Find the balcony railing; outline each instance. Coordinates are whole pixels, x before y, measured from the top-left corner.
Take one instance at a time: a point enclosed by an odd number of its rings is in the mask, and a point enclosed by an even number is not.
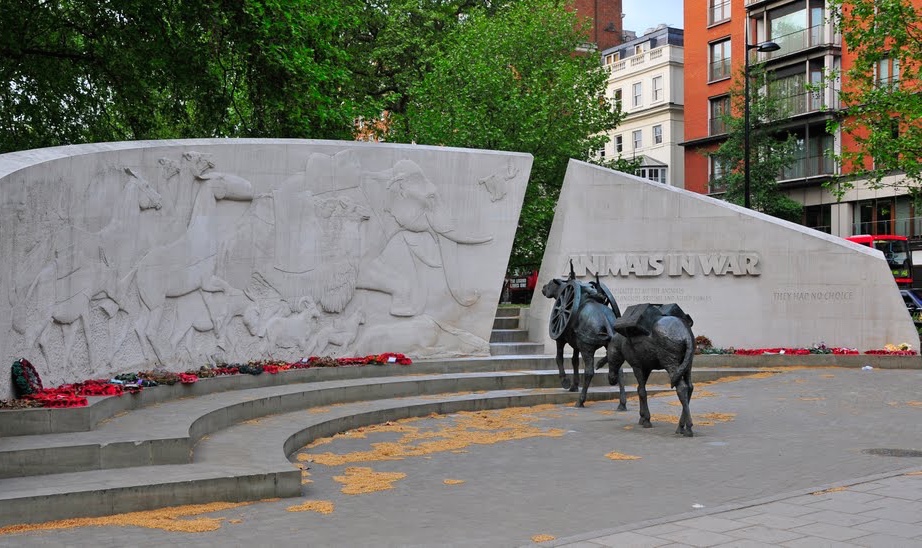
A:
[[[779,104],[779,111],[783,117],[788,117],[802,114],[832,110],[837,110],[839,107],[839,92],[835,89],[821,89],[823,90],[809,91],[803,93],[786,96],[777,96],[775,97]]]
[[[818,155],[797,159],[790,167],[783,169],[779,177],[779,181],[793,180],[828,175],[834,175],[837,171],[834,159],[825,155]]]
[[[719,117],[709,118],[709,135],[712,136],[717,135],[721,135],[727,133],[727,123],[725,117]]]
[[[731,73],[731,60],[728,58],[719,60],[710,63],[709,74],[709,81],[713,81],[730,77]]]
[[[664,53],[670,45],[666,45],[641,53],[632,56],[622,60],[606,65],[610,72],[619,72],[624,70],[629,67],[634,67],[646,64],[646,63],[658,60],[664,58]],[[664,60],[669,61],[670,60],[677,61],[681,60],[681,49],[678,52],[672,53]]]
[[[708,25],[713,25],[730,19],[730,7],[731,3],[730,0],[726,0],[721,2],[717,2],[708,8]]]
[[[771,52],[758,52],[753,49],[751,62],[763,61],[821,45],[841,45],[841,35],[834,32],[833,27],[827,24],[822,24],[787,34],[769,38],[769,40],[779,45],[781,49]]]

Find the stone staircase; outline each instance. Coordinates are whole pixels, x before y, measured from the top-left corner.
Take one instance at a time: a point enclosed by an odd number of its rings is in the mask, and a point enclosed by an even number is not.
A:
[[[527,328],[523,325],[524,313],[528,308],[514,307],[505,307],[497,309],[490,341],[491,356],[500,356],[541,355],[545,354],[544,344],[529,341]]]

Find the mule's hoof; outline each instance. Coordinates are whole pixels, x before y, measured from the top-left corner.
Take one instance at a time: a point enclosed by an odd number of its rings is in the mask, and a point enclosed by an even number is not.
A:
[[[618,385],[618,380],[616,376],[608,375],[608,381],[609,385],[614,386]]]
[[[642,419],[637,423],[644,428],[652,428],[652,423],[648,420]]]
[[[684,434],[685,437],[694,437],[694,433],[689,428]]]
[[[583,402],[577,402],[575,405],[576,408],[584,408],[585,406]]]
[[[622,412],[627,411],[626,405],[622,404],[619,404],[617,408],[617,411]]]
[[[579,385],[571,385],[569,389],[570,392],[575,392],[579,391]]]
[[[571,388],[571,383],[569,379],[568,378],[564,378],[562,379],[561,380],[561,385],[563,389],[567,390]]]

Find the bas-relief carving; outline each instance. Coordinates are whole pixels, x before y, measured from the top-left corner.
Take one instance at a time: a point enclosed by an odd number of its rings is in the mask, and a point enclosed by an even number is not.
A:
[[[191,150],[159,158],[142,176],[140,168],[123,168],[120,195],[101,231],[80,230],[65,214],[57,214],[59,227],[46,238],[28,246],[9,293],[21,351],[39,350],[46,362],[64,366],[88,360],[91,370],[105,370],[127,356],[165,365],[271,356],[287,358],[328,353],[411,351],[419,357],[485,353],[489,342],[453,324],[452,320],[480,301],[478,289],[469,286],[458,263],[461,250],[491,244],[494,235],[461,230],[437,185],[416,161],[400,159],[387,169],[366,169],[352,150],[334,154],[310,154],[303,172],[260,186],[239,175],[221,170],[212,155]],[[454,183],[488,188],[490,203],[503,198],[520,172],[512,161],[495,175]],[[16,206],[25,213],[31,206],[22,201]]]

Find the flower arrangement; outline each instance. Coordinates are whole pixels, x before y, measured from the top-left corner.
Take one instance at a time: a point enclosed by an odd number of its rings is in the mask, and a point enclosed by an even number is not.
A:
[[[275,360],[251,361],[244,364],[226,364],[214,367],[204,366],[181,373],[172,372],[161,369],[120,374],[111,379],[93,379],[71,384],[65,384],[55,388],[43,388],[41,380],[35,368],[25,359],[21,359],[12,364],[11,373],[17,400],[0,400],[0,409],[16,409],[34,407],[46,407],[57,408],[87,406],[87,396],[120,396],[125,392],[136,393],[145,388],[161,385],[190,384],[197,382],[201,378],[210,378],[218,376],[246,374],[259,375],[263,373],[276,374],[281,371],[322,367],[336,367],[395,364],[400,365],[411,365],[413,361],[402,353],[384,353],[360,357],[309,357],[291,363]]]

